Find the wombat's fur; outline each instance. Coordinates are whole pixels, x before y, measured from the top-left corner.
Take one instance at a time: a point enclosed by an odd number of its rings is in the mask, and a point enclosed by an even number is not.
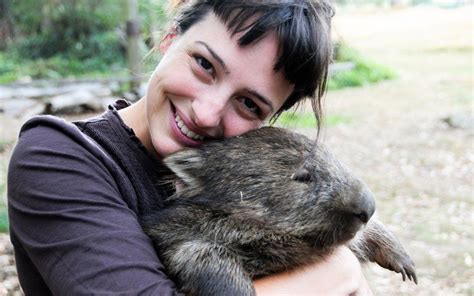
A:
[[[371,192],[362,182],[343,166],[320,144],[315,149],[313,144],[307,137],[277,128],[261,128],[239,137],[213,142],[196,149],[183,150],[166,158],[165,163],[176,175],[179,181],[178,193],[170,199],[164,210],[146,215],[142,223],[147,234],[151,236],[170,277],[174,279],[182,291],[194,295],[255,295],[251,279],[290,269],[320,260],[341,244],[347,244],[361,262],[374,261],[383,267],[398,272],[416,282],[414,264],[397,239],[379,222],[374,219],[369,220],[376,208]]]

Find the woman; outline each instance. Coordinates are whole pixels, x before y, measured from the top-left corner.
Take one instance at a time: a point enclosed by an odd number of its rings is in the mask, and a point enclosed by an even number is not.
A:
[[[158,211],[164,199],[171,194],[170,190],[157,184],[164,169],[159,159],[186,147],[198,146],[204,141],[236,136],[259,127],[306,97],[312,98],[316,116],[320,117],[320,100],[325,88],[327,69],[331,54],[329,34],[332,9],[326,2],[268,0],[222,1],[200,0],[181,6],[174,24],[159,46],[163,57],[151,77],[145,97],[132,105],[120,100],[100,117],[72,124],[51,116],[36,117],[24,125],[10,163],[8,188],[11,240],[14,245],[20,282],[26,294],[61,295],[116,293],[126,294],[173,295],[178,293],[173,283],[167,276],[149,240],[140,227],[138,218],[144,207],[156,206]],[[255,282],[257,295],[273,295],[287,292],[291,294],[334,294],[369,293],[357,260],[347,249],[341,248],[324,263],[297,271],[261,279]]]

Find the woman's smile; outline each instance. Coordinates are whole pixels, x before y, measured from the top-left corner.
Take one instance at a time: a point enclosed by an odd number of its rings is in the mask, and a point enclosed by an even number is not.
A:
[[[193,139],[194,140],[199,141],[203,141],[204,139],[204,137],[195,133],[188,128],[184,123],[182,119],[180,118],[178,114],[176,114],[175,119],[176,123],[178,126],[181,132],[188,137]]]
[[[197,128],[192,125],[190,120],[180,111],[179,112],[170,100],[171,111],[170,122],[171,129],[177,141],[183,144],[183,146],[200,146],[206,137],[202,131],[198,131]]]

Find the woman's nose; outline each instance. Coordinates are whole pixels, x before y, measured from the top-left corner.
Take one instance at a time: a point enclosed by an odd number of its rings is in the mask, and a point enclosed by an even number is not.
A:
[[[222,119],[226,105],[227,100],[223,100],[208,98],[197,98],[192,103],[192,107],[194,115],[194,120],[196,125],[201,128],[218,128],[221,124]]]

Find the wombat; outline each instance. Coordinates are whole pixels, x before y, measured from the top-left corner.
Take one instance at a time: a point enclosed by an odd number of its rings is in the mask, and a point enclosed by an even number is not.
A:
[[[361,262],[374,261],[383,267],[402,274],[406,278],[417,281],[413,262],[398,240],[379,222],[371,217],[375,210],[374,198],[366,185],[346,168],[321,144],[316,145],[307,137],[279,128],[265,127],[238,137],[208,143],[198,148],[180,151],[164,159],[165,164],[176,174],[177,193],[170,198],[162,211],[146,214],[142,221],[145,231],[152,239],[169,275],[183,292],[193,295],[255,295],[252,279],[298,267],[313,262],[320,261],[338,246],[346,243]]]

